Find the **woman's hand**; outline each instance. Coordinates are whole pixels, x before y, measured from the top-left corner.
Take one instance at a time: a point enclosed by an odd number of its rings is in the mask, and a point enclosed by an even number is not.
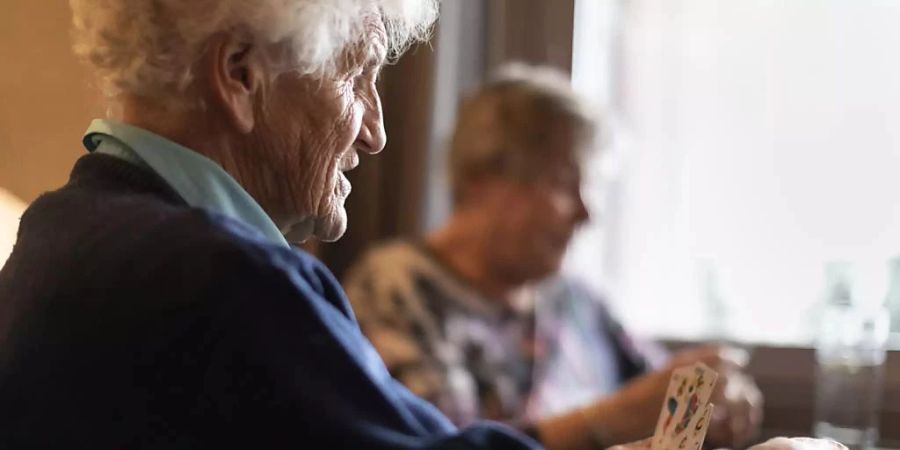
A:
[[[712,419],[708,428],[707,441],[710,445],[737,448],[742,447],[757,435],[761,427],[762,421],[762,410],[763,400],[762,395],[751,378],[741,372],[733,371],[721,377],[710,401],[715,405]]]
[[[666,367],[634,379],[609,396],[578,410],[544,420],[536,424],[541,440],[548,449],[559,450],[596,448],[596,442],[613,443],[630,442],[653,434],[672,372],[676,368],[691,365],[696,362],[702,362],[719,373],[717,387],[710,399],[716,406],[713,420],[710,424],[707,441],[714,446],[736,447],[744,444],[758,432],[761,416],[761,396],[752,380],[741,372],[747,361],[746,353],[715,345],[690,349],[676,354]]]
[[[723,346],[709,345],[688,349],[674,354],[667,367],[669,370],[702,362],[714,370],[719,374],[715,389],[709,400],[715,406],[706,441],[712,446],[737,448],[746,444],[759,433],[763,416],[763,397],[752,378],[744,372],[750,356],[744,350]]]
[[[802,437],[789,438],[783,437],[778,437],[769,440],[761,444],[756,445],[747,450],[847,450],[847,447],[840,443],[829,439],[821,439]]]

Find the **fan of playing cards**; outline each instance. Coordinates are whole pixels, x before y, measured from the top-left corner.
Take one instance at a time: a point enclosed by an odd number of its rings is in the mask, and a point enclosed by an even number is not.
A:
[[[649,442],[651,450],[699,450],[703,444],[714,406],[709,402],[718,374],[706,365],[698,362],[692,366],[676,369],[672,374],[653,436]]]

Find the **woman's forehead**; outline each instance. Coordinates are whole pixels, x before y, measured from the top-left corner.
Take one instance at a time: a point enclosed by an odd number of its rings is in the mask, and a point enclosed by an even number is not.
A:
[[[575,155],[570,152],[566,152],[548,160],[541,165],[538,171],[552,176],[575,177],[579,176],[581,172],[581,166]]]

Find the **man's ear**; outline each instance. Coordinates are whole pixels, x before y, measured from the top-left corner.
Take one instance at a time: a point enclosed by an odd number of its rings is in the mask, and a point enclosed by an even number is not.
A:
[[[232,34],[222,33],[211,38],[207,48],[206,56],[203,61],[205,74],[208,78],[208,87],[211,98],[221,109],[225,118],[238,132],[246,134],[253,130],[255,123],[254,98],[262,86],[264,68],[260,50],[255,44],[237,39]]]

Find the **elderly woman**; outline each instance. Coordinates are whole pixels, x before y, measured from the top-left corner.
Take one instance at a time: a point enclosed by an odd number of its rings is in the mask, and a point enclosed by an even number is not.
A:
[[[596,119],[577,97],[564,76],[548,69],[514,65],[507,68],[462,103],[449,152],[455,207],[447,223],[421,241],[397,241],[374,249],[350,272],[344,283],[363,330],[380,352],[393,374],[418,394],[434,402],[459,425],[483,417],[517,424],[551,449],[588,449],[635,439],[652,434],[672,368],[701,360],[720,372],[719,391],[712,401],[718,406],[709,437],[712,445],[741,445],[757,432],[760,420],[760,397],[753,382],[741,373],[743,361],[716,347],[695,348],[674,355],[654,371],[648,354],[624,334],[597,294],[556,274],[574,231],[589,218],[580,194],[583,162],[596,136]]]
[[[435,19],[437,4],[423,0],[72,0],[78,52],[91,66],[121,114],[118,120],[96,120],[82,139],[89,154],[77,161],[67,185],[38,199],[23,215],[17,246],[0,274],[0,448],[83,449],[293,448],[352,449],[529,449],[536,444],[501,426],[484,424],[459,432],[441,414],[394,381],[360,331],[340,287],[324,267],[288,245],[311,237],[334,241],[345,231],[344,202],[351,189],[343,173],[357,166],[361,153],[376,154],[386,143],[375,80],[387,57],[398,54],[411,40],[423,38]]]

